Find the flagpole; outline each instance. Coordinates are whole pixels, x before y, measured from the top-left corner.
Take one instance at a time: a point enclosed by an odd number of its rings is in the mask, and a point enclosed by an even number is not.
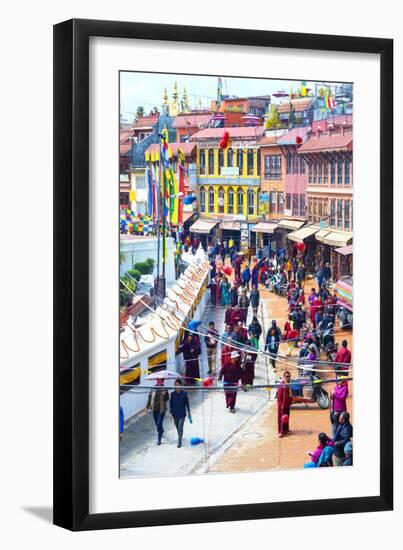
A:
[[[157,203],[156,205],[157,209],[157,283],[156,287],[157,291],[157,295],[159,296],[159,291],[160,269],[160,218],[161,202],[159,194],[160,192],[160,176],[158,179],[157,197],[156,195]],[[160,152],[160,156],[158,170],[159,170],[159,176],[161,172],[161,150]]]

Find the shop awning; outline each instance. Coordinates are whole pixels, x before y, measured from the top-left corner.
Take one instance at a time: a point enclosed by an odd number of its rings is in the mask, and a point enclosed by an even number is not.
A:
[[[190,212],[183,212],[183,223],[185,222],[195,214],[196,213],[192,211]]]
[[[317,232],[319,231],[319,226],[315,225],[309,225],[311,226],[302,227],[302,228],[287,235],[287,238],[291,240],[296,242],[303,243],[304,239],[305,239],[313,235]]]
[[[266,222],[258,222],[252,229],[253,232],[262,233],[273,233],[276,228],[277,228],[278,224]]]
[[[191,232],[203,234],[207,234],[216,226],[218,222],[216,221],[211,221],[198,219],[193,225],[189,228]]]
[[[330,233],[330,229],[326,228],[328,229],[320,229],[315,235],[315,239],[321,242],[323,242],[325,237]]]
[[[234,230],[239,231],[240,229],[240,222],[232,221],[223,221],[221,222],[220,223],[220,228],[224,230]]]
[[[353,254],[353,245],[351,244],[340,248],[336,248],[335,251],[336,252],[340,254],[345,256]]]
[[[305,221],[289,219],[283,219],[278,222],[278,227],[286,229],[295,230],[296,230],[300,228],[304,225]]]
[[[343,247],[347,245],[352,243],[353,235],[351,232],[329,232],[323,240],[323,243],[332,246]]]

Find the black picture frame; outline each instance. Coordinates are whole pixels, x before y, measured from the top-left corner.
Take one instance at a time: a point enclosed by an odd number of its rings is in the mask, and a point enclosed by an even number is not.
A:
[[[54,524],[72,530],[83,530],[242,520],[392,510],[393,506],[393,218],[393,41],[389,39],[323,35],[141,23],[88,20],[70,20],[54,25]],[[94,514],[89,513],[89,256],[90,249],[88,220],[89,204],[89,38],[93,36],[272,47],[381,54],[380,97],[380,204],[381,226],[380,273],[380,357],[382,374],[380,378],[380,493],[369,497],[250,504]]]

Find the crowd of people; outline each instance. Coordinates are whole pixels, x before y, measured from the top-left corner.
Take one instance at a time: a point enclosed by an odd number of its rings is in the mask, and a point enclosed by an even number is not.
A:
[[[223,383],[226,409],[234,415],[238,389],[247,390],[254,385],[255,365],[259,350],[267,351],[274,373],[278,367],[279,349],[281,342],[287,343],[287,356],[297,357],[298,366],[320,362],[323,352],[339,378],[331,393],[331,437],[323,432],[319,433],[317,449],[308,453],[311,459],[305,466],[310,467],[352,464],[352,428],[347,410],[348,383],[345,379],[351,364],[351,355],[347,340],[343,339],[339,347],[334,334],[338,310],[338,293],[330,291],[331,271],[329,263],[321,263],[316,269],[317,288],[312,287],[306,297],[305,285],[307,276],[303,253],[299,249],[295,255],[279,254],[272,258],[265,258],[261,248],[254,257],[243,253],[234,243],[208,243],[207,252],[211,267],[209,287],[210,293],[210,306],[224,309],[224,330],[221,335],[213,320],[198,335],[197,331],[186,331],[177,353],[183,355],[185,367],[184,380],[187,387],[196,384],[201,374],[199,361],[204,343],[207,357],[208,375],[215,383]],[[189,400],[178,379],[177,388],[169,397],[167,390],[154,392],[161,397],[155,401],[151,392],[148,405],[153,411],[159,445],[163,434],[163,417],[169,404],[178,434],[178,447],[181,447],[184,419],[190,415]],[[286,298],[287,318],[282,329],[273,318],[264,336],[259,311],[261,300],[259,285]],[[285,370],[282,375],[277,390],[278,436],[282,437],[290,433],[290,412],[293,399],[291,371]],[[182,245],[195,253],[200,243],[198,239],[191,241],[188,235]]]

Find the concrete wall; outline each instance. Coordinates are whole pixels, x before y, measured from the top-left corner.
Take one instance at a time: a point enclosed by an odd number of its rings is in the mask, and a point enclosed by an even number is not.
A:
[[[135,237],[120,241],[120,251],[125,257],[120,269],[122,274],[132,267],[133,263],[144,261],[148,258],[151,258],[157,261],[157,238],[155,237],[133,236]],[[174,250],[174,243],[172,237],[167,237],[166,280],[167,285],[172,285],[175,281]],[[161,238],[160,249],[160,255],[161,267],[162,265],[162,240]],[[157,263],[156,262],[153,275],[156,276],[157,272]]]
[[[141,374],[140,385],[145,385],[151,387],[155,385],[154,381],[146,379],[148,367],[148,357],[166,350],[168,364],[167,369],[179,372],[183,374],[185,370],[183,355],[176,356],[176,343],[177,333],[169,339],[160,343],[145,351],[136,354],[129,360],[123,361],[125,367],[133,367],[139,363],[141,367]],[[120,396],[120,404],[124,411],[125,422],[133,418],[144,410],[148,399],[149,391],[145,388],[141,388],[137,389],[133,388]],[[208,289],[203,295],[196,309],[192,318],[195,320],[201,320],[204,314],[209,297]],[[205,330],[201,328],[201,333]]]

